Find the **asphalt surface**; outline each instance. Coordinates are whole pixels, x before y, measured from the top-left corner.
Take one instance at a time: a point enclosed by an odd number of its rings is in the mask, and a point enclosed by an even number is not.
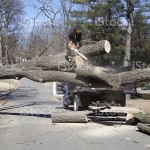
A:
[[[51,113],[62,109],[62,102],[53,97],[52,92],[52,85],[44,84],[33,82],[27,79],[22,79],[21,81],[20,88],[16,91],[6,96],[4,100],[8,100],[8,103],[3,106],[0,106],[0,150],[50,150],[101,150],[99,149],[106,150],[145,150],[150,149],[150,136],[138,132],[136,126],[129,126],[122,124],[113,124],[109,123],[103,124],[99,123],[77,124],[55,124],[51,123]]]

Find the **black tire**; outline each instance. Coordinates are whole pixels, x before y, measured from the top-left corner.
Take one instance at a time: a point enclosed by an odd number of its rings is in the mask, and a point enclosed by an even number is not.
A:
[[[77,95],[74,96],[73,109],[75,111],[79,111],[79,105],[78,104],[80,100],[80,97]]]

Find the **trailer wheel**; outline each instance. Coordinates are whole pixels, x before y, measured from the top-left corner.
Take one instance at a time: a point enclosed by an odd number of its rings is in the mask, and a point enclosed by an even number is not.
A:
[[[75,95],[74,98],[73,107],[74,111],[79,111],[79,107],[80,97],[77,95]]]
[[[64,106],[64,109],[68,109],[68,105],[66,104],[62,105]]]

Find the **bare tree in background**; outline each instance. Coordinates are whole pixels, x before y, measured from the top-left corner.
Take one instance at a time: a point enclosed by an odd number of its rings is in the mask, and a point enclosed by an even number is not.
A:
[[[127,30],[126,41],[125,50],[124,63],[124,67],[126,67],[130,65],[131,53],[131,40],[132,32],[133,18],[132,14],[134,10],[134,0],[126,0],[127,6],[127,23],[128,21]]]
[[[58,7],[54,1],[55,0],[37,0],[40,6],[36,6],[35,4],[30,1],[29,2],[29,6],[33,7],[33,8],[39,12],[37,14],[34,19],[33,17],[34,22],[33,31],[32,29],[32,34],[30,34],[30,39],[28,43],[30,43],[29,46],[30,51],[32,51],[33,49],[32,56],[36,57],[37,56],[41,56],[48,53],[49,54],[54,54],[58,53],[62,51],[62,41],[60,38],[62,35],[59,34],[58,26],[56,20],[58,15],[62,9],[61,7]],[[39,25],[36,25],[36,20],[41,13],[47,17],[47,21]],[[37,43],[37,45],[34,44]],[[38,45],[40,46],[37,46]]]
[[[18,35],[17,33],[20,29],[20,24],[21,18],[23,14],[23,10],[24,8],[23,4],[21,0],[6,0],[4,1],[3,2],[3,9],[2,7],[3,17],[2,15],[3,19],[3,42],[4,52],[5,63],[8,64],[13,64],[15,57],[16,57],[15,54],[16,45],[18,40]]]
[[[62,30],[61,30],[63,34],[63,46],[62,44],[63,48],[64,49],[65,49],[67,44],[67,40],[68,40],[67,34],[70,28],[70,21],[71,21],[70,17],[70,13],[74,6],[74,4],[72,0],[60,0],[61,5],[62,9],[61,14],[61,19],[62,17],[61,22]]]
[[[51,38],[51,33],[48,27],[47,27],[43,24],[35,26],[34,27],[34,28],[32,32],[29,36],[28,41],[27,39],[28,43],[29,49],[31,56],[31,57],[35,57],[39,56],[40,53],[42,49],[46,48],[46,47],[51,41],[50,42]]]
[[[62,8],[62,18],[63,22],[64,32],[67,33],[69,28],[71,27],[69,27],[70,23],[70,12],[72,9],[74,5],[72,1],[73,0],[60,0],[60,1]]]

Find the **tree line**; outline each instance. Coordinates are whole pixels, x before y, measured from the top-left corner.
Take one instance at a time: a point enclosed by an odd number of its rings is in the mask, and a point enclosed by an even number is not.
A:
[[[123,67],[132,66],[133,61],[135,66],[137,64],[134,62],[140,61],[149,64],[150,62],[150,24],[149,19],[150,5],[149,1],[143,0],[104,0],[59,0],[59,5],[53,0],[37,0],[38,5],[29,2],[30,5],[38,12],[34,19],[35,23],[31,31],[27,32],[27,28],[22,25],[22,20],[24,16],[25,12],[25,5],[24,1],[20,0],[1,0],[0,3],[0,63],[4,65],[7,64],[13,64],[17,62],[17,58],[22,58],[29,59],[40,56],[45,55],[53,55],[62,52],[66,48],[67,40],[67,34],[71,27],[77,24],[81,24],[83,31],[83,37],[82,41],[83,45],[89,44],[97,41],[104,40],[108,40],[112,46],[112,50],[110,54],[106,56],[96,56],[94,64],[96,65],[111,66],[118,67],[125,66]],[[45,15],[46,21],[37,25],[36,20],[40,14]]]

